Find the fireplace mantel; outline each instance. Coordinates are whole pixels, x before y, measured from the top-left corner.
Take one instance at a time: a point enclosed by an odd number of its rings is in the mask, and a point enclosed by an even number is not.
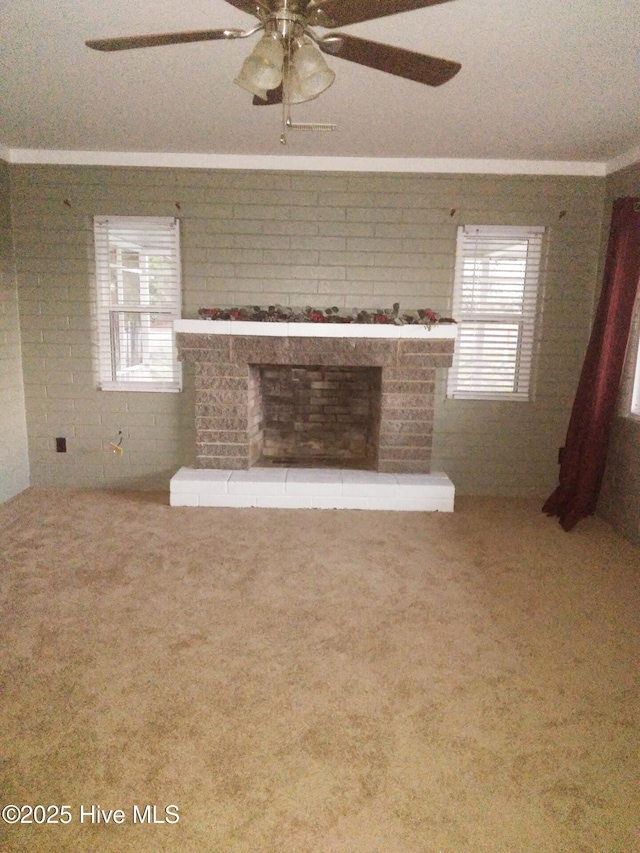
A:
[[[457,328],[455,324],[437,324],[430,326],[419,324],[407,324],[401,325],[385,324],[335,323],[315,323],[257,322],[234,320],[209,320],[182,319],[174,321],[174,332],[181,334],[193,334],[272,337],[359,338],[402,340],[407,339],[438,340],[453,340],[456,336]]]

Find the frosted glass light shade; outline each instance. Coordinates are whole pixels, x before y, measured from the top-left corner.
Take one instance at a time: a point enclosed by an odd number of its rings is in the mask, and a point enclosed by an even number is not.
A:
[[[335,74],[327,65],[320,51],[312,43],[308,42],[301,45],[293,55],[292,65],[296,75],[300,93],[304,95],[304,100],[308,100],[316,97],[328,88],[335,81]]]
[[[282,81],[284,54],[283,46],[279,38],[266,33],[260,40],[250,55],[245,60],[238,76],[233,82],[255,95],[266,100],[268,91],[277,88]]]
[[[299,76],[294,65],[291,62],[286,70],[283,89],[283,99],[285,104],[297,104],[309,101],[319,97],[315,94],[311,95],[307,93],[302,89]]]

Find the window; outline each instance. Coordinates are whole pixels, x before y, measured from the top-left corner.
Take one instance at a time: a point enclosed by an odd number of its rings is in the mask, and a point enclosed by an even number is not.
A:
[[[178,220],[172,218],[98,217],[94,219],[99,346],[99,379],[102,390],[177,391],[181,390],[181,367],[174,348],[173,321],[181,316],[179,229]]]
[[[458,323],[458,337],[452,366],[449,370],[447,396],[459,399],[528,400],[530,396],[536,314],[544,227],[461,226],[458,231],[454,292],[452,312]]]

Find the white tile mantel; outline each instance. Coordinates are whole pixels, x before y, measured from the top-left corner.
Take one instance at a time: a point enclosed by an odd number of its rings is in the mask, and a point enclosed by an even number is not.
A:
[[[411,511],[431,511],[452,512],[454,508],[455,487],[445,473],[417,474],[393,474],[345,469],[307,468],[252,468],[248,470],[196,469],[182,467],[170,481],[170,506],[195,507],[245,507]]]
[[[314,323],[259,322],[235,320],[211,320],[179,319],[174,321],[174,332],[186,334],[232,335],[247,336],[312,337],[353,338],[414,339],[449,340],[456,338],[457,328],[455,323],[445,323],[428,326],[421,324],[375,324],[318,322]]]

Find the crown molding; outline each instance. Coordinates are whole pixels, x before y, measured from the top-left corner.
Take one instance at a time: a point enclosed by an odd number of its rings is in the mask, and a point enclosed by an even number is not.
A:
[[[640,146],[606,163],[606,174],[609,175],[633,165],[640,164]]]
[[[592,161],[519,160],[493,159],[308,157],[282,155],[268,156],[149,152],[82,151],[7,148],[0,148],[0,156],[7,152],[6,160],[13,164],[175,168],[192,169],[265,170],[352,172],[488,174],[499,175],[545,175],[605,177],[610,164]]]

